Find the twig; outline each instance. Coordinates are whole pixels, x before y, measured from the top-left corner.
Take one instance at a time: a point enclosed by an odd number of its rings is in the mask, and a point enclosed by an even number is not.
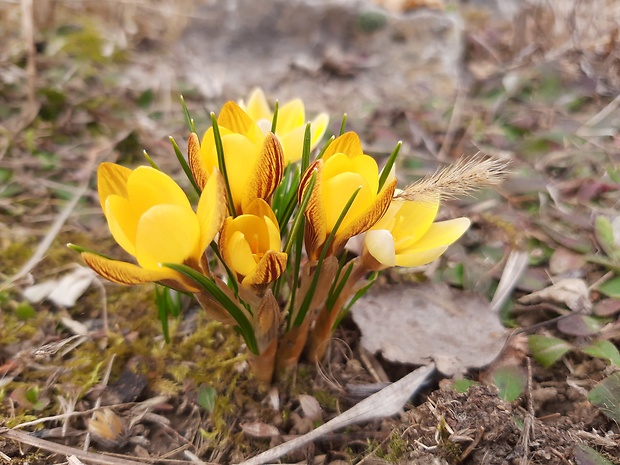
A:
[[[27,62],[26,66],[27,76],[28,105],[30,109],[36,107],[35,93],[36,91],[36,52],[34,36],[33,5],[33,0],[21,0],[22,20],[22,30],[27,50]]]
[[[74,455],[81,460],[85,460],[92,464],[101,465],[144,465],[144,462],[140,462],[84,451],[71,447],[59,444],[32,436],[28,433],[5,428],[0,428],[0,436],[26,444],[54,453],[66,456]]]
[[[313,441],[319,437],[344,427],[373,419],[395,415],[412,395],[424,384],[435,368],[434,363],[419,368],[387,387],[363,400],[342,414],[302,436],[288,441],[262,453],[244,462],[239,465],[258,465],[273,461],[286,454]]]

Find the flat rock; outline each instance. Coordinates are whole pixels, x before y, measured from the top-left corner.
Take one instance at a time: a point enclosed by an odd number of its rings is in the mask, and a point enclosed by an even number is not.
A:
[[[462,50],[462,21],[458,15],[430,9],[419,9],[404,13],[389,11],[367,0],[231,0],[223,1],[211,0],[198,7],[177,45],[178,56],[185,57],[179,64],[177,71],[207,99],[235,98],[246,95],[250,88],[261,85],[269,96],[282,100],[301,95],[310,109],[319,110],[328,102],[329,110],[357,112],[369,104],[417,105],[438,96],[444,96],[449,101],[458,83]]]

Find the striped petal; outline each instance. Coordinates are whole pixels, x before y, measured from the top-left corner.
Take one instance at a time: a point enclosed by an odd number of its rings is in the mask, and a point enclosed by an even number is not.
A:
[[[312,163],[304,173],[300,182],[298,198],[300,203],[304,197],[312,176],[315,175],[316,181],[304,214],[307,220],[304,233],[304,240],[307,253],[310,260],[316,260],[320,252],[320,248],[327,238],[327,226],[325,210],[323,206],[322,183],[322,174],[324,163],[321,158]]]
[[[252,272],[247,275],[242,281],[242,285],[246,287],[255,286],[259,286],[273,282],[280,276],[286,267],[287,261],[287,253],[271,250],[270,250],[265,253]]]
[[[97,169],[97,181],[99,198],[102,210],[105,212],[105,206],[107,198],[111,195],[118,195],[122,197],[127,197],[127,180],[131,174],[132,170],[123,166],[108,162],[102,162]]]
[[[180,279],[178,274],[170,269],[164,268],[160,268],[156,270],[148,270],[131,263],[113,260],[88,252],[83,252],[81,255],[87,265],[104,278],[116,283],[129,285],[133,285],[160,281],[170,279],[176,281]]]
[[[250,174],[249,174],[242,199],[242,207],[243,212],[255,198],[268,199],[279,184],[282,178],[284,169],[284,157],[281,144],[275,136],[271,133],[264,137],[262,148]],[[247,167],[239,167],[247,170]]]
[[[197,134],[193,133],[189,135],[188,144],[188,163],[194,179],[199,188],[202,190],[206,184],[208,179],[209,179],[210,173],[205,162],[201,156],[201,146]]]
[[[336,153],[343,153],[352,158],[359,156],[364,155],[360,139],[356,133],[352,132],[347,132],[333,141],[324,152],[323,159],[326,160]]]

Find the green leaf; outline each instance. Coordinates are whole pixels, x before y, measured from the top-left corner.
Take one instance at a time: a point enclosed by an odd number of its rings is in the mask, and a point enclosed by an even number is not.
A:
[[[278,115],[279,111],[279,101],[277,100],[276,99],[275,103],[273,115],[272,119],[271,132],[271,133],[275,134],[276,132]]]
[[[591,448],[584,444],[577,444],[574,454],[577,465],[614,465],[614,463],[608,460],[595,450]]]
[[[588,400],[597,407],[608,417],[616,422],[620,422],[620,372],[616,372],[599,383],[592,389],[588,395]]]
[[[223,145],[219,128],[215,113],[212,112],[210,115],[212,123],[214,139],[216,148],[219,169],[224,179],[227,193],[229,212],[232,217],[236,217],[236,213],[229,181],[227,174],[226,164],[224,154]]]
[[[390,156],[384,167],[381,172],[378,188],[378,192],[380,192],[384,185],[395,162],[399,152],[402,146],[402,141],[399,141]]]
[[[565,354],[573,348],[573,346],[567,342],[559,338],[536,335],[531,335],[528,339],[530,351],[532,352],[534,359],[544,367],[549,368]]]
[[[170,140],[174,150],[176,156],[186,176],[187,176],[198,195],[200,195],[201,191],[194,179],[188,164],[183,155],[178,145],[172,136],[169,136],[169,140]]]
[[[475,381],[468,379],[459,379],[454,381],[452,384],[452,388],[458,393],[465,393],[471,386],[475,386],[480,384],[479,383]]]
[[[614,344],[607,340],[598,340],[583,349],[583,352],[589,355],[594,357],[606,359],[613,365],[620,367],[620,353],[617,348]]]
[[[527,383],[527,374],[523,368],[513,365],[509,365],[498,368],[493,374],[494,383],[499,391],[499,396],[503,401],[511,402],[517,399],[523,392]]]
[[[343,116],[339,132],[339,135],[342,136],[345,132],[346,131],[347,115],[348,114],[344,113]]]
[[[598,216],[595,221],[595,234],[598,242],[607,256],[611,258],[615,258],[619,252],[615,244],[613,228],[611,223],[607,217],[603,216]]]
[[[213,387],[209,386],[203,386],[198,390],[197,397],[197,401],[198,405],[205,409],[208,413],[212,413],[214,409],[215,405],[215,401],[217,393]]]
[[[598,286],[598,291],[611,298],[620,298],[620,275],[609,280]]]
[[[163,263],[161,265],[174,270],[192,279],[205,291],[212,295],[228,312],[235,320],[238,324],[237,328],[244,339],[249,351],[256,355],[258,354],[258,347],[253,327],[244,310],[239,307],[234,301],[230,299],[226,293],[219,288],[217,284],[204,275],[190,267],[185,265],[173,263]]]
[[[36,315],[36,311],[29,303],[24,301],[18,304],[15,310],[15,314],[19,320],[27,320],[32,318]]]
[[[181,104],[183,109],[184,115],[190,132],[196,133],[196,130],[194,121],[190,114],[185,101],[183,95],[180,95]]]

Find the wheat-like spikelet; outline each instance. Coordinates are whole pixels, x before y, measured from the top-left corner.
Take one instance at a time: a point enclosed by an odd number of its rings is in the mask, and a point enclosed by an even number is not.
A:
[[[438,170],[431,174],[424,177],[410,185],[396,195],[396,198],[419,201],[435,201],[438,196],[444,199],[449,198],[454,198],[465,195],[471,195],[475,190],[500,183],[508,173],[509,160],[485,156],[484,154],[479,153],[471,157],[462,157],[454,163]]]

